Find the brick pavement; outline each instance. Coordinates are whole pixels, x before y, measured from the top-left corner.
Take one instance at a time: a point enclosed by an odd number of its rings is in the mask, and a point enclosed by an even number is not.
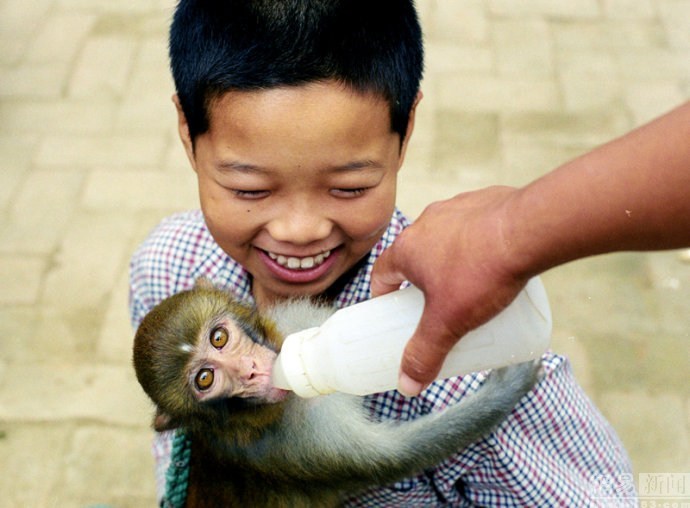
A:
[[[148,428],[151,408],[140,391],[130,366],[131,331],[127,314],[127,260],[134,247],[163,215],[196,206],[195,182],[176,136],[171,82],[166,61],[166,34],[172,0],[107,1],[102,0],[0,0],[0,393],[0,506],[81,507],[102,503],[124,508],[155,505]],[[415,133],[401,178],[399,204],[414,216],[428,203],[466,190],[497,183],[520,185],[592,147],[626,131],[690,97],[690,0],[463,0],[420,0],[428,62]],[[554,348],[569,354],[579,379],[626,442],[637,472],[690,472],[690,267],[687,252],[607,255],[565,266],[544,275],[555,316]]]

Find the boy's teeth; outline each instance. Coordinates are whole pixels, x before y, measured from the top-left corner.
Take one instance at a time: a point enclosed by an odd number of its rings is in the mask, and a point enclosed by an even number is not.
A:
[[[309,256],[301,258],[295,257],[288,257],[270,252],[268,252],[269,257],[277,262],[278,265],[284,266],[290,269],[309,269],[322,264],[327,257],[331,254],[330,250],[314,256]]]

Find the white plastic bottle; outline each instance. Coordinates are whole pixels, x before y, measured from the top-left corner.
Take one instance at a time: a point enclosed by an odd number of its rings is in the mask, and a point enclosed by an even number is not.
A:
[[[311,397],[336,391],[359,395],[366,395],[396,388],[403,350],[421,318],[424,302],[424,294],[414,286],[338,310],[323,325],[298,332],[287,336],[273,368],[273,382],[276,387],[292,390],[301,397]],[[464,336],[449,353],[437,379],[443,379],[484,369],[495,368],[536,358],[542,354],[549,345],[552,325],[550,308],[545,290],[539,278],[533,278],[513,302],[493,319]]]

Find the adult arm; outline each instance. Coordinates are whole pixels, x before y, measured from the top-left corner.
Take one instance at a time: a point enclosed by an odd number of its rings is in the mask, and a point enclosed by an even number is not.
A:
[[[511,302],[531,277],[558,265],[587,256],[617,251],[670,249],[690,245],[690,105],[690,101],[659,118],[560,167],[522,188],[494,187],[463,194],[429,206],[377,261],[372,277],[373,294],[382,294],[396,289],[405,278],[422,289],[426,297],[426,304],[419,327],[407,345],[401,366],[400,390],[413,396],[434,379],[448,351],[465,333],[487,321]]]

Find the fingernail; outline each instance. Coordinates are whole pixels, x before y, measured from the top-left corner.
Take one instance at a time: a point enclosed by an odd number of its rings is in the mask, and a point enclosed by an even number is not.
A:
[[[403,395],[407,397],[411,397],[416,396],[423,390],[424,386],[423,384],[411,378],[404,373],[400,375],[398,382],[398,391]]]

